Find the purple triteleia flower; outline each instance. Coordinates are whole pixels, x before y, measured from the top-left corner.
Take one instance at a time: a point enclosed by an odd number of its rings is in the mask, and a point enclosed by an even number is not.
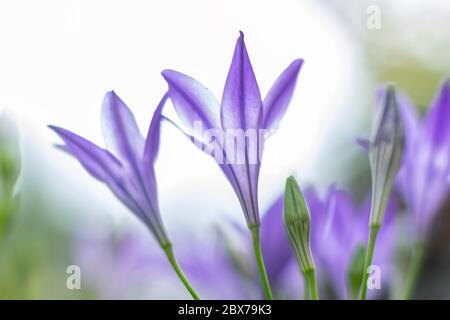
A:
[[[226,82],[221,103],[219,103],[209,90],[200,83],[187,75],[171,70],[166,70],[161,73],[169,85],[169,93],[177,113],[183,123],[189,130],[187,134],[197,146],[213,155],[232,186],[239,200],[249,227],[259,226],[258,191],[258,182],[264,139],[268,136],[266,131],[275,128],[283,116],[286,110],[293,93],[298,73],[303,62],[299,59],[291,63],[277,79],[264,100],[262,99],[244,41],[244,36],[242,31],[237,41],[231,65]],[[209,132],[206,134],[197,133],[199,125]],[[240,138],[235,135],[229,136],[230,131],[236,134],[236,130],[241,133]],[[241,143],[234,143],[242,137]]]
[[[94,177],[107,185],[118,199],[146,224],[161,246],[166,246],[170,244],[160,216],[157,195],[157,191],[154,164],[159,148],[160,122],[162,109],[168,97],[166,93],[154,113],[146,139],[141,135],[134,117],[131,111],[112,90],[106,94],[103,102],[102,113],[102,126],[104,138],[107,145],[107,149],[102,148],[79,136],[63,128],[53,126],[49,127],[55,131],[64,142],[62,149],[75,157],[88,172]]]
[[[405,151],[404,160],[397,179],[397,187],[416,220],[415,224],[421,238],[427,231],[434,216],[443,204],[450,192],[450,80],[446,79],[441,86],[424,119],[420,120],[411,102],[405,97],[399,100],[399,107],[405,126]]]

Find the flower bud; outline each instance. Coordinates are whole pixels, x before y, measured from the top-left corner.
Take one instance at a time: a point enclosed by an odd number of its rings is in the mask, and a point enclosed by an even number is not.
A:
[[[284,221],[289,238],[298,260],[302,272],[305,273],[315,270],[315,267],[310,248],[310,236],[311,222],[310,213],[307,205],[299,187],[294,177],[287,178],[284,199]]]
[[[370,227],[381,227],[387,202],[397,173],[400,166],[403,152],[404,142],[404,131],[401,116],[397,104],[394,86],[387,86],[382,104],[377,113],[374,124],[369,149],[369,156],[372,178],[372,204],[370,219]]]

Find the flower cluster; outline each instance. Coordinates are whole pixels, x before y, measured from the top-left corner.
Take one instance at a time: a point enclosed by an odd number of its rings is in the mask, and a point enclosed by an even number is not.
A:
[[[206,298],[262,298],[300,298],[303,289],[303,298],[366,298],[368,289],[389,287],[395,270],[395,253],[398,246],[397,224],[411,219],[397,219],[401,200],[407,204],[408,216],[414,216],[417,242],[422,244],[432,218],[445,199],[450,187],[450,85],[448,79],[443,85],[424,120],[420,121],[408,99],[391,85],[382,88],[377,95],[377,106],[370,141],[365,142],[371,171],[372,187],[365,200],[360,202],[347,192],[332,186],[322,195],[313,187],[301,188],[293,176],[288,178],[285,191],[260,218],[258,196],[259,177],[265,141],[279,124],[289,105],[303,60],[297,58],[281,73],[263,100],[241,31],[238,38],[220,102],[198,81],[180,72],[167,69],[161,73],[168,85],[168,91],[155,109],[146,138],[141,135],[132,112],[114,92],[107,92],[103,103],[102,126],[107,148],[103,148],[61,127],[50,126],[65,143],[58,147],[74,156],[93,177],[107,185],[117,198],[146,225],[165,254],[165,259],[153,254],[134,234],[126,238],[118,248],[107,248],[101,242],[80,242],[79,258],[87,265],[94,259],[113,266],[118,291],[137,270],[150,270],[162,279],[169,265],[193,298],[200,299],[196,289]],[[229,182],[241,206],[248,230],[237,228],[241,241],[238,249],[219,233],[214,241],[199,240],[180,241],[179,256],[188,277],[184,274],[175,256],[170,238],[163,225],[158,200],[155,166],[160,140],[160,125],[163,120],[174,125],[200,149],[214,158]],[[181,123],[162,114],[169,98]],[[369,296],[389,296],[388,290],[369,291]],[[415,276],[410,276],[405,297],[413,291]],[[255,275],[259,275],[262,286],[256,287]],[[108,294],[113,296],[115,286],[110,284]],[[105,254],[98,256],[92,248]],[[103,278],[94,275],[93,282]],[[252,259],[248,258],[250,251],[255,255]],[[420,255],[415,264],[420,266]]]

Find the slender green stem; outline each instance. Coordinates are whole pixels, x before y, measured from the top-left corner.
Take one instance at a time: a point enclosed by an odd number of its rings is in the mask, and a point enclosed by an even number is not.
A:
[[[185,286],[186,288],[195,300],[200,300],[199,296],[197,294],[189,282],[184,274],[175,258],[171,244],[170,244],[163,246],[163,249],[171,265],[178,276],[179,278]]]
[[[411,299],[415,289],[417,280],[420,272],[423,261],[424,255],[424,247],[423,242],[419,241],[415,243],[413,255],[410,262],[405,288],[404,295],[404,299],[407,300]]]
[[[310,290],[309,281],[305,273],[302,273],[304,281],[303,280],[304,292],[304,300],[310,300]]]
[[[264,263],[262,254],[260,241],[259,226],[252,226],[254,227],[250,227],[250,229],[252,236],[254,251],[254,252],[259,270],[261,281],[263,285],[265,295],[267,300],[273,300],[273,298],[269,282]]]
[[[380,228],[379,226],[371,226],[370,228],[367,248],[364,268],[363,273],[363,277],[361,287],[360,299],[365,300],[366,298],[367,290],[368,270],[372,262],[373,255],[375,246],[376,240],[377,235]]]
[[[306,272],[305,271],[305,276],[307,279],[311,290],[311,294],[312,300],[318,300],[318,295],[316,283],[315,270],[310,270]]]

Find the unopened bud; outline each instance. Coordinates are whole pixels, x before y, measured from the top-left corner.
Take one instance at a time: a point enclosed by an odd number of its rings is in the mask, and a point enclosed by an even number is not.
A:
[[[315,270],[315,267],[310,248],[310,241],[311,219],[309,210],[301,191],[294,177],[287,178],[284,199],[284,221],[289,238],[300,265],[301,271],[304,273]]]
[[[403,152],[404,140],[404,133],[402,119],[397,104],[394,86],[388,86],[381,106],[378,110],[374,124],[372,135],[369,147],[369,156],[372,178],[372,204],[370,220],[370,226],[375,227],[381,227],[384,215],[385,208],[396,176],[400,166]]]

